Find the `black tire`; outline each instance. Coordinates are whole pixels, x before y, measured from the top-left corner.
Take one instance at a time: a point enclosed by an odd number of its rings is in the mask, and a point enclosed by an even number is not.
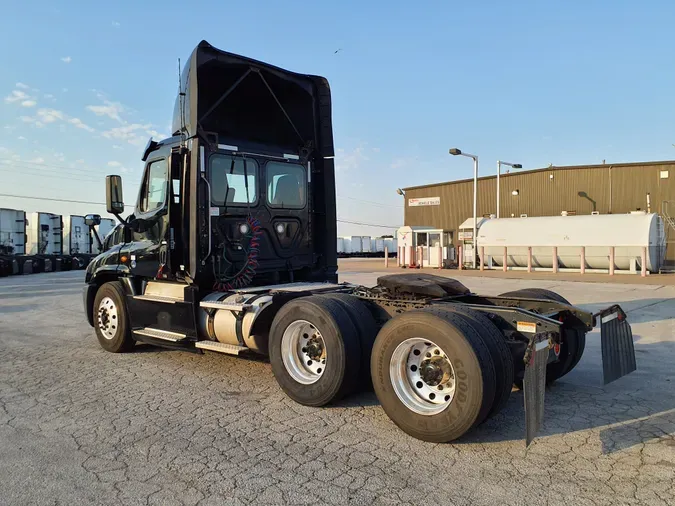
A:
[[[321,296],[339,301],[349,313],[352,320],[358,332],[361,354],[361,364],[359,374],[360,381],[359,382],[360,390],[367,390],[372,389],[372,384],[370,370],[370,361],[372,350],[378,330],[375,319],[364,303],[355,296],[343,293],[329,293]]]
[[[128,312],[126,307],[124,290],[122,284],[117,281],[104,283],[96,293],[93,306],[94,326],[99,343],[103,349],[109,352],[116,353],[126,352],[130,350],[135,346],[135,342],[132,337],[128,317]],[[101,306],[101,302],[106,298],[111,300],[116,310],[116,314],[114,318],[107,316],[104,318],[100,311],[104,310]],[[105,336],[100,325],[108,323],[109,329],[114,332],[111,338]],[[105,314],[109,314],[106,309]],[[108,308],[111,306],[107,304]]]
[[[372,353],[371,368],[374,390],[385,412],[394,423],[412,437],[429,442],[448,442],[460,437],[486,417],[494,401],[495,389],[495,369],[489,349],[478,332],[473,329],[465,315],[437,309],[420,309],[406,312],[389,320],[378,333]],[[399,398],[394,388],[390,373],[390,362],[395,349],[406,340],[413,337],[428,339],[440,347],[452,363],[457,381],[455,399],[441,412],[429,415],[419,414],[406,406]]]
[[[339,301],[317,296],[297,298],[283,305],[276,315],[271,325],[269,337],[269,355],[273,373],[282,390],[293,400],[306,406],[322,406],[335,401],[353,392],[358,383],[358,374],[361,356],[357,330],[347,310]],[[284,364],[282,353],[282,338],[289,325],[298,320],[305,320],[315,327],[323,338],[326,351],[326,366],[318,380],[310,384],[305,384],[298,381],[289,373]]]
[[[496,387],[494,401],[486,418],[491,418],[504,408],[507,403],[511,393],[514,381],[514,364],[512,355],[503,335],[487,316],[479,311],[460,305],[449,304],[442,309],[452,312],[465,315],[474,329],[478,332],[489,349],[495,367]]]
[[[567,374],[577,365],[581,358],[585,349],[585,333],[577,329],[564,329],[564,337],[561,347],[558,361],[552,363],[547,366],[547,383],[551,383]],[[536,288],[528,288],[515,291],[507,292],[499,296],[516,297],[535,298],[554,301],[569,305],[571,305],[567,299],[555,292],[549,290]],[[522,389],[522,380],[516,382],[516,386]]]

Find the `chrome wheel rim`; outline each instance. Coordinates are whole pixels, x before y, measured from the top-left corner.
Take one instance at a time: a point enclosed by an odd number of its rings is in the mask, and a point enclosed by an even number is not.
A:
[[[431,341],[421,338],[408,338],[396,347],[390,361],[390,378],[394,391],[401,402],[410,410],[421,415],[435,415],[446,409],[452,402],[455,392],[455,373],[451,362],[441,348]]]
[[[109,297],[104,297],[99,304],[97,314],[98,327],[105,339],[112,340],[115,336],[119,322],[118,319],[118,312],[114,301]]]
[[[317,382],[323,374],[326,366],[326,349],[324,340],[318,329],[312,324],[305,320],[298,320],[291,323],[284,331],[281,342],[281,352],[283,364],[291,377],[299,383],[308,385]]]

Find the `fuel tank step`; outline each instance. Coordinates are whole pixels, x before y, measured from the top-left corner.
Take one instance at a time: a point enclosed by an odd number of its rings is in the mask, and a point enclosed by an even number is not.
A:
[[[168,341],[173,342],[179,342],[187,338],[186,334],[179,333],[167,331],[164,330],[146,327],[142,329],[132,331],[136,334],[140,335]]]
[[[183,302],[182,298],[180,299],[173,297],[154,295],[137,295],[132,298],[139,300],[143,300],[148,301],[165,303],[174,304],[178,302]]]
[[[209,341],[205,340],[203,341],[198,341],[195,343],[195,347],[212,351],[234,355],[238,355],[243,352],[249,350],[247,347],[227,344],[214,341]]]
[[[241,311],[246,310],[251,308],[253,306],[250,304],[235,304],[217,301],[201,301],[199,306],[203,308],[216,309],[220,309],[234,311]]]

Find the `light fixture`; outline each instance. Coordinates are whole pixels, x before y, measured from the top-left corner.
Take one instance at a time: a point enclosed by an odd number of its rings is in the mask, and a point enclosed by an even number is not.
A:
[[[509,166],[515,169],[522,169],[522,164],[503,162],[505,161],[498,160],[498,169],[496,183],[496,217],[499,218],[500,216],[500,184],[501,166],[504,165]]]
[[[248,224],[246,223],[244,223],[239,225],[239,230],[242,235],[247,235],[250,229]]]
[[[399,187],[396,191],[398,195],[403,196],[405,196],[405,192],[400,188]]]
[[[285,231],[285,225],[282,223],[278,223],[275,227],[276,232],[280,235],[284,233]]]
[[[515,190],[514,190],[511,192],[513,196],[518,196],[519,194],[519,190],[517,189]]]
[[[472,158],[474,167],[473,182],[473,220],[472,243],[473,250],[472,259],[472,268],[476,270],[477,246],[477,200],[478,160],[478,156],[467,153],[463,153],[460,149],[456,148],[449,149],[449,154],[455,156],[459,155]]]

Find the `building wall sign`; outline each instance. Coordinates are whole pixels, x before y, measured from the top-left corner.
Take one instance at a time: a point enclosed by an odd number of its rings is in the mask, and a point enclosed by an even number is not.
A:
[[[424,198],[409,198],[408,203],[409,207],[426,206],[440,206],[440,197],[426,197]]]

